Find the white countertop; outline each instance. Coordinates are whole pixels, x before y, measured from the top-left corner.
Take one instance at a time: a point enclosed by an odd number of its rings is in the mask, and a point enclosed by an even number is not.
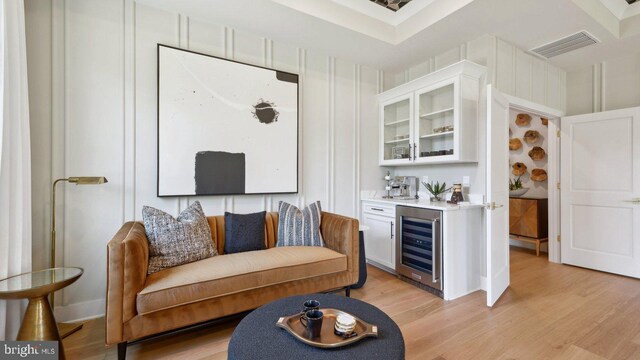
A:
[[[456,205],[445,202],[432,202],[428,199],[407,200],[393,199],[386,199],[378,197],[371,198],[362,198],[362,201],[382,203],[415,207],[437,210],[446,211],[464,210],[468,209],[481,208],[484,206],[482,204],[470,203],[467,202]]]

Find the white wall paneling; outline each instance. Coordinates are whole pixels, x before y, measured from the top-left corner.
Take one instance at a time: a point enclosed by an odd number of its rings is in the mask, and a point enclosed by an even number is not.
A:
[[[349,216],[357,216],[360,189],[381,187],[384,169],[377,166],[377,108],[374,97],[381,90],[385,74],[378,70],[262,37],[139,4],[132,0],[34,0],[27,2],[26,10],[31,97],[32,131],[39,141],[33,141],[33,152],[38,165],[33,168],[34,250],[34,269],[48,266],[50,186],[53,179],[64,176],[105,175],[110,183],[100,186],[61,186],[58,231],[60,243],[58,264],[85,268],[84,277],[57,297],[59,320],[65,321],[101,315],[103,311],[106,275],[106,243],[126,220],[140,220],[143,206],[148,205],[176,214],[197,199],[208,215],[223,214],[225,210],[243,213],[276,209],[280,200],[302,205],[320,199],[324,209]],[[299,194],[162,198],[156,196],[157,162],[156,43],[164,44],[300,74],[299,157]]]
[[[32,216],[33,230],[32,235],[34,252],[32,262],[34,269],[40,269],[47,266],[49,261],[49,250],[50,207],[52,168],[52,118],[53,112],[51,95],[53,86],[51,74],[52,61],[52,44],[50,42],[41,44],[36,48],[30,48],[27,56],[29,76],[29,99],[37,99],[39,106],[30,108],[32,168],[32,177],[41,181],[32,181]],[[25,1],[25,12],[31,14],[25,18],[26,24],[27,43],[31,43],[35,39],[51,36],[53,19],[52,14],[53,2],[49,0]]]
[[[568,115],[572,115],[620,109],[639,106],[640,102],[640,54],[635,53],[621,58],[612,59],[594,64],[594,65],[572,70],[567,75],[568,101],[567,111]]]

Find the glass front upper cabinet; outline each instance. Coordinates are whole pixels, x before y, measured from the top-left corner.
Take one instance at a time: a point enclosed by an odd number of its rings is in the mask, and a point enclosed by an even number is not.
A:
[[[462,61],[379,94],[378,99],[380,106],[380,165],[387,166],[464,162],[478,162],[478,109],[481,79],[486,73],[486,67],[467,61]]]
[[[382,157],[385,161],[392,162],[407,162],[411,160],[412,151],[411,147],[412,127],[413,101],[412,96],[404,96],[404,97],[393,99],[382,105],[383,120],[382,133],[383,144],[382,151]]]
[[[455,106],[455,83],[449,83],[446,85],[425,89],[416,92],[417,103],[416,140],[416,160],[420,160],[428,158],[437,157],[441,160],[445,157],[453,160],[455,153],[454,144],[456,107]]]

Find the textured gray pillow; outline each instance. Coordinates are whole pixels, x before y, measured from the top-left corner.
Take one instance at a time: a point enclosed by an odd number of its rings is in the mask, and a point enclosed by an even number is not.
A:
[[[279,204],[279,217],[277,246],[325,246],[320,232],[321,216],[321,210],[320,201],[316,201],[308,206],[302,211],[295,206],[281,201]]]
[[[143,220],[149,244],[149,260],[148,275],[167,268],[200,260],[217,255],[217,250],[212,240],[211,231],[206,217],[199,202],[197,201],[180,213],[177,218],[160,210],[147,206],[143,206]]]

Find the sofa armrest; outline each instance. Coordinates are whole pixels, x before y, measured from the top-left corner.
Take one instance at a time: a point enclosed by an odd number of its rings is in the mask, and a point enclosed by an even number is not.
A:
[[[321,233],[326,246],[331,249],[347,256],[347,270],[351,275],[351,284],[357,283],[359,274],[359,220],[326,212],[322,212],[321,223]]]
[[[123,325],[137,314],[136,305],[136,296],[143,289],[147,275],[149,253],[147,237],[143,225],[138,222],[126,222],[107,245],[107,283],[105,323],[106,329],[106,344],[113,344],[123,342]]]

